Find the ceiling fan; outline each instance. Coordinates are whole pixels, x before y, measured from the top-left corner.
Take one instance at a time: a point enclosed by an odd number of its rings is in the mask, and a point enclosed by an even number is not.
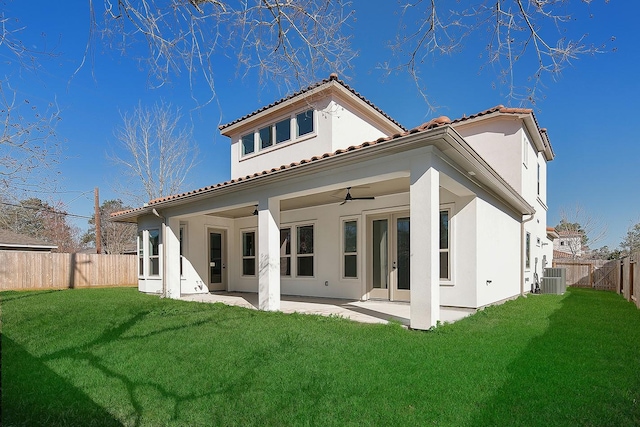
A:
[[[339,205],[343,205],[349,201],[358,200],[375,200],[375,197],[371,196],[367,197],[353,197],[350,192],[351,187],[347,187],[347,192],[343,202]]]

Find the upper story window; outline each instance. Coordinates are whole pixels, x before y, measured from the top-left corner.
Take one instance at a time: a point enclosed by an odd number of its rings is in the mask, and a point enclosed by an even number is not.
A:
[[[242,155],[244,156],[253,153],[255,150],[255,141],[254,134],[252,133],[242,136],[241,140],[242,150]]]
[[[314,130],[313,110],[309,110],[302,113],[296,114],[297,132],[297,136],[299,137],[313,132]]]
[[[254,153],[260,150],[266,150],[276,145],[313,134],[315,130],[314,110],[311,109],[291,116],[242,136],[241,139],[241,155],[246,156]],[[295,138],[292,138],[292,132],[295,126]]]

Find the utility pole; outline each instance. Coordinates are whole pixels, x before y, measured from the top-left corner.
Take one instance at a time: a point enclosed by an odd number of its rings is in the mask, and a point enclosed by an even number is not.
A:
[[[101,221],[99,205],[99,188],[95,186],[94,193],[94,207],[95,211],[94,218],[96,232],[95,233],[96,253],[100,255],[102,251],[101,244]]]

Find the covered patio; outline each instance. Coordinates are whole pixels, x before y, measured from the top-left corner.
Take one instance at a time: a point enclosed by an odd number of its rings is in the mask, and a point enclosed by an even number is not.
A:
[[[410,327],[410,302],[395,302],[383,300],[372,300],[362,301],[358,300],[281,295],[279,312],[288,313],[312,314],[326,316],[338,316],[362,323],[374,323],[385,324],[390,321],[399,322],[406,327]],[[221,292],[202,294],[183,295],[180,300],[210,303],[218,303],[258,310],[259,306],[258,294],[247,292]],[[475,313],[476,309],[440,306],[440,321],[444,323],[451,323]]]

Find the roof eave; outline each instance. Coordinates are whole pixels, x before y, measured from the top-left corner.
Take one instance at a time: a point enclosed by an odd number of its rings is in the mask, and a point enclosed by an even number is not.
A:
[[[405,151],[423,146],[432,145],[438,146],[437,141],[441,140],[449,147],[453,149],[449,156],[458,157],[451,159],[457,163],[468,163],[465,171],[459,171],[466,176],[471,170],[478,176],[469,178],[479,184],[490,187],[492,191],[508,205],[522,214],[535,214],[535,209],[529,204],[494,170],[479,156],[450,125],[446,125],[397,137],[351,151],[347,150],[334,156],[329,157],[310,162],[306,162],[285,168],[275,169],[259,175],[250,176],[238,181],[219,187],[213,186],[207,189],[186,193],[167,200],[162,200],[132,211],[114,215],[111,219],[118,222],[136,222],[138,217],[152,214],[154,208],[163,209],[188,203],[216,195],[222,195],[243,189],[247,186],[253,187],[258,182],[263,185],[283,180],[290,180],[302,175],[314,174],[327,169],[352,163],[357,164],[368,158]],[[480,177],[482,182],[477,182]]]

